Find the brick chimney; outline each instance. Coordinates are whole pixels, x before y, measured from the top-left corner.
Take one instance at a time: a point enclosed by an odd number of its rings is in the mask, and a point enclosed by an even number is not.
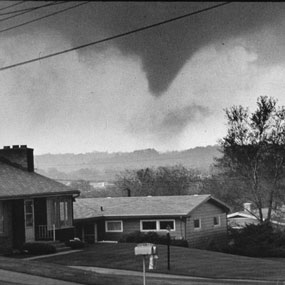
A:
[[[30,172],[34,172],[34,164],[33,149],[29,148],[25,145],[13,145],[12,147],[8,146],[4,146],[3,149],[0,149],[0,157],[1,157],[7,160],[13,164],[15,164],[26,170]]]
[[[243,205],[245,213],[246,212],[247,212],[251,213],[252,209],[252,203],[246,202],[248,203],[244,203]]]

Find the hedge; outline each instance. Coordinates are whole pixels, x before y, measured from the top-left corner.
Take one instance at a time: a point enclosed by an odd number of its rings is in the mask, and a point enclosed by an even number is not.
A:
[[[79,240],[80,239],[75,239],[73,240],[69,240],[65,242],[65,245],[72,248],[73,249],[80,249],[85,247],[85,243]]]
[[[56,247],[53,245],[48,243],[40,242],[28,242],[23,245],[23,250],[28,252],[30,254],[36,254],[34,255],[41,254],[48,254],[55,253],[56,251]]]
[[[166,235],[161,235],[155,232],[151,232],[143,233],[139,231],[136,231],[131,233],[123,235],[123,236],[119,241],[119,242],[124,243],[147,243],[162,244],[166,245],[167,243],[167,239]],[[188,243],[186,240],[180,239],[171,239],[170,241],[170,245],[175,246],[188,247]]]
[[[245,226],[244,228],[239,230],[231,229],[229,231],[229,235],[231,242],[225,250],[228,253],[253,257],[285,257],[285,232],[280,230],[275,229],[268,223],[262,223],[264,224],[253,225],[253,224]]]

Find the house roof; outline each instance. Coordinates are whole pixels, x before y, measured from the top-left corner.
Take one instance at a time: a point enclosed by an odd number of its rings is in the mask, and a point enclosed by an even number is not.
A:
[[[230,219],[228,220],[228,224],[232,227],[238,229],[245,227],[246,225],[253,224],[259,224],[259,221],[254,217],[249,218],[243,217],[241,218],[236,218]]]
[[[157,216],[187,216],[198,206],[208,201],[222,208],[227,212],[229,211],[229,207],[225,204],[209,195],[183,195],[179,196],[155,196],[125,197],[103,198],[87,198],[77,199],[74,205],[74,220],[103,217],[137,217],[142,216],[146,217]]]
[[[13,199],[23,197],[47,196],[51,196],[59,194],[77,194],[81,193],[77,190],[74,190],[69,187],[51,179],[41,175],[34,172],[29,172],[20,168],[14,166],[0,160],[0,200],[9,199]]]
[[[228,215],[226,216],[230,219],[235,218],[243,218],[256,219],[258,218],[247,211],[238,211],[240,212],[235,212]]]
[[[233,218],[243,218],[258,219],[259,217],[259,211],[256,209],[255,209],[250,212],[251,211],[245,211],[247,210],[232,213],[226,216],[230,219]],[[267,216],[268,212],[268,208],[262,208],[262,214],[264,220]],[[272,215],[274,216],[276,214],[274,210],[272,210]]]
[[[227,214],[228,221],[231,226],[235,228],[243,228],[245,225],[250,224],[255,224],[259,223],[258,216],[259,218],[259,211],[256,209],[251,212],[247,211],[241,211],[232,213],[228,215]],[[285,206],[284,206],[280,208],[276,210],[277,209],[272,209],[272,215],[270,221],[272,223],[281,226],[285,226]],[[262,213],[264,221],[267,217],[268,212],[268,208],[262,208]]]

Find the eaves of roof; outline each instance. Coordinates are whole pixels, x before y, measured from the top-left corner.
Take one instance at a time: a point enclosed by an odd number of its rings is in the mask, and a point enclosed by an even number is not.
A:
[[[185,215],[185,213],[178,214],[180,213],[173,214],[169,213],[170,214],[164,213],[166,214],[138,214],[140,215],[127,214],[119,215],[121,214],[115,215],[117,214],[104,215],[103,213],[102,217],[109,218],[141,218],[145,217],[148,218],[152,217],[157,218],[164,217],[162,218],[169,217],[175,217],[179,218],[182,217],[186,217],[189,215]]]
[[[83,222],[87,223],[89,222],[96,221],[104,219],[104,217],[102,216],[92,216],[94,217],[81,218],[75,219],[73,220],[75,224],[76,223]]]
[[[108,219],[125,219],[123,218],[132,219],[136,219],[151,218],[155,219],[166,218],[183,218],[188,216],[184,214],[164,214],[156,215],[152,214],[150,215],[146,214],[138,215],[126,215],[128,214],[122,215],[104,215],[104,214],[99,216],[99,215],[91,217],[83,218],[75,218],[74,221],[77,222],[86,221],[86,222],[95,220]]]
[[[256,216],[242,212],[237,212],[227,215],[228,218],[237,218],[241,217],[244,218],[248,218],[257,219]]]
[[[0,200],[12,200],[21,199],[34,198],[47,197],[58,196],[75,195],[75,198],[79,196],[77,195],[80,195],[80,191],[76,190],[72,190],[70,191],[57,192],[43,193],[37,193],[33,194],[19,195],[2,196],[1,195]]]

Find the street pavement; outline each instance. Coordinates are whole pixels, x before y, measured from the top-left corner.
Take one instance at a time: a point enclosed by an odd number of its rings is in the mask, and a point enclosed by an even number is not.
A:
[[[199,277],[195,277],[179,275],[168,274],[154,273],[146,272],[146,280],[156,279],[156,280],[160,279],[170,281],[171,279],[171,284],[175,285],[177,284],[182,285],[187,284],[196,285],[207,285],[216,284],[231,285],[235,284],[266,285],[285,285],[285,281],[278,281],[258,280],[236,279],[216,279]],[[141,276],[143,279],[143,273],[135,271],[114,269],[106,268],[95,267],[75,266],[69,266],[76,269],[89,270],[101,274],[109,274],[125,276]]]
[[[285,281],[272,281],[256,280],[234,279],[215,279],[195,277],[176,275],[153,273],[147,272],[146,277],[146,283],[151,285],[153,280],[155,284],[160,284],[183,285],[207,285],[216,284],[231,285],[235,284],[256,285],[271,285],[285,285]],[[80,283],[69,282],[60,280],[32,275],[24,273],[20,273],[12,271],[4,270],[0,269],[0,285],[79,285]],[[119,276],[133,276],[142,277],[142,272],[131,271],[125,270],[111,269],[96,267],[72,266],[70,267],[83,270],[87,270],[102,274],[110,274]],[[157,283],[158,279],[161,281]]]

